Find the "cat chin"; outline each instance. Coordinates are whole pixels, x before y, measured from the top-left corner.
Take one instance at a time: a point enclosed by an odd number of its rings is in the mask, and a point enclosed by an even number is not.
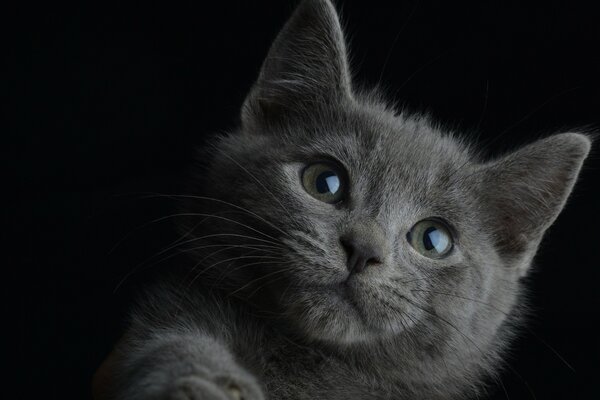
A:
[[[403,334],[407,326],[399,320],[395,320],[378,312],[373,313],[373,304],[366,303],[348,293],[347,289],[327,287],[304,291],[296,295],[286,306],[291,312],[292,323],[307,339],[336,345],[370,342]]]

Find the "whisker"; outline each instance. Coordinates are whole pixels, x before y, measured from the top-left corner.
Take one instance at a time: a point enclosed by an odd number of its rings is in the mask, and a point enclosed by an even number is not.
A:
[[[226,259],[220,260],[210,265],[199,272],[195,274],[194,278],[192,279],[186,287],[183,292],[185,293],[192,287],[196,280],[205,274],[209,270],[220,264],[227,262],[231,262],[239,260],[248,259],[255,259],[259,258],[263,260],[264,256],[259,256],[243,255],[239,257],[234,257]],[[189,271],[188,276],[196,270],[201,263],[198,263]],[[264,262],[266,261],[261,261]]]
[[[259,215],[254,212],[236,204],[223,200],[216,198],[204,196],[191,195],[177,194],[167,194],[155,193],[150,196],[146,197],[157,197],[180,198],[187,198],[191,199],[200,200],[212,201],[227,205],[235,208],[257,218],[283,234],[289,236],[289,234],[271,222]]]
[[[155,254],[155,255],[149,258],[148,261],[153,258],[162,254],[176,247],[190,243],[206,239],[218,237],[235,237],[258,241],[262,242],[267,243],[273,246],[272,248],[276,248],[285,249],[285,247],[280,243],[273,242],[268,240],[251,236],[239,234],[225,233],[219,233],[217,234],[211,234],[193,238],[182,242],[174,246],[168,247]]]
[[[420,289],[413,290],[414,291],[429,292],[450,297],[454,297],[465,300],[470,301],[484,305],[489,307],[503,314],[508,317],[510,314],[509,312],[502,310],[489,303],[485,302],[479,300],[453,294],[445,293],[436,291]],[[522,327],[526,330],[555,354],[560,361],[573,372],[577,372],[570,363],[569,364],[563,356],[549,344],[540,337],[531,329],[526,326]]]
[[[261,231],[238,221],[220,215],[212,214],[189,212],[191,213],[181,213],[173,214],[151,221],[151,223],[171,218],[180,217],[189,217],[198,216],[208,218],[214,218],[224,220],[244,227],[252,231],[271,239],[276,242],[281,242],[280,240],[269,235]]]
[[[265,286],[270,285],[275,282],[281,279],[285,278],[285,276],[280,276],[263,284],[258,287],[246,297],[251,298],[252,298],[252,296]],[[278,271],[279,272],[286,272],[290,270],[289,268],[284,270]]]
[[[273,275],[291,270],[291,268],[287,268],[287,269],[278,270],[264,275],[251,281],[239,288],[232,292],[230,295],[234,295],[236,293],[261,280]]]
[[[117,292],[120,288],[131,276],[140,271],[143,266],[145,270],[170,259],[187,253],[205,248],[217,247],[236,248],[251,249],[255,249],[276,254],[279,252],[274,251],[282,248],[279,246],[273,246],[256,244],[250,245],[236,245],[214,244],[202,246],[197,246],[190,248],[176,251],[176,253],[170,254],[155,261],[149,264],[148,263],[160,255],[187,243],[204,238],[202,237],[186,241],[182,243],[173,245],[166,248],[154,255],[139,263],[120,280],[113,291],[113,294]]]
[[[293,216],[289,213],[288,208],[285,207],[279,200],[260,180],[246,168],[224,151],[215,145],[213,145],[213,148],[222,155],[226,157],[234,163],[253,179],[257,183],[268,193],[269,193],[274,200],[280,205],[282,211],[286,213],[290,218],[291,221],[295,221],[294,220]]]
[[[166,220],[170,216],[163,217],[148,221],[135,227],[128,232],[119,240],[111,247],[107,254],[110,255],[126,241],[131,235],[140,230],[150,225]],[[193,232],[203,221],[201,221],[196,224],[187,232],[170,244],[175,244]]]
[[[452,328],[458,333],[465,339],[471,343],[481,354],[485,358],[485,354],[477,344],[474,340],[464,333],[453,324],[444,318],[433,312],[421,306],[417,303],[411,300],[406,297],[403,298],[414,306],[422,311],[443,322]],[[508,393],[505,386],[502,381],[498,376],[496,379],[501,386],[505,394],[506,398],[510,400]],[[511,365],[507,361],[506,366],[518,377],[520,377],[520,373],[519,375]],[[530,386],[527,383],[526,386]]]

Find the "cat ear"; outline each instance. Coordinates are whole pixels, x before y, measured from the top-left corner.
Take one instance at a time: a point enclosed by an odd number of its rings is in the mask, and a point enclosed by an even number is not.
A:
[[[552,224],[564,206],[576,180],[583,162],[590,150],[591,140],[585,135],[574,133],[566,133],[551,136],[528,145],[502,158],[484,165],[481,174],[477,174],[479,194],[485,205],[490,220],[486,221],[487,226],[494,227],[494,238],[500,254],[511,264],[521,269],[521,274],[525,273],[547,228]]]
[[[329,0],[303,0],[277,37],[270,49],[266,59],[263,64],[257,81],[252,88],[244,103],[242,110],[242,123],[246,128],[254,123],[271,122],[285,114],[309,109],[351,98],[351,80],[347,61],[346,48],[339,20],[335,9]]]

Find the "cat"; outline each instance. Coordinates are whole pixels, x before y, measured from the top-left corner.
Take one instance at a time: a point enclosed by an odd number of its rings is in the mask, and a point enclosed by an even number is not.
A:
[[[336,11],[330,0],[303,0],[273,43],[255,83],[242,106],[240,128],[219,137],[203,156],[204,163],[185,196],[177,196],[186,217],[180,228],[183,238],[177,243],[197,261],[195,267],[175,273],[144,292],[131,315],[130,327],[108,362],[105,399],[241,400],[280,399],[462,399],[477,395],[502,366],[502,355],[522,320],[524,305],[521,277],[526,276],[543,235],[563,208],[592,144],[588,136],[577,133],[554,134],[494,160],[484,160],[463,140],[441,130],[424,117],[396,113],[376,92],[357,91],[352,84],[343,34]]]

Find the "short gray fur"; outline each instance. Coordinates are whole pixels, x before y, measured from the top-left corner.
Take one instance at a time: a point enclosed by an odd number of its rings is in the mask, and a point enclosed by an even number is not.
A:
[[[191,214],[181,226],[183,244],[198,261],[195,268],[146,290],[133,314],[130,329],[118,347],[111,395],[117,399],[448,399],[465,398],[480,394],[503,365],[501,357],[523,318],[524,302],[520,280],[527,273],[543,235],[563,208],[591,146],[589,137],[576,133],[555,134],[495,160],[484,160],[465,141],[432,124],[427,118],[394,112],[376,93],[360,93],[352,87],[343,35],[336,11],[328,0],[303,0],[274,43],[257,80],[243,106],[240,128],[217,139],[206,154],[205,164],[182,199],[184,212]],[[303,190],[299,174],[307,163],[325,158],[337,160],[348,172],[349,193],[345,203],[334,205],[318,201]],[[417,221],[436,216],[448,221],[455,233],[455,247],[446,259],[429,259],[418,254],[407,241],[406,234]],[[346,255],[339,238],[349,232],[383,251],[382,262],[354,276],[347,284]]]

